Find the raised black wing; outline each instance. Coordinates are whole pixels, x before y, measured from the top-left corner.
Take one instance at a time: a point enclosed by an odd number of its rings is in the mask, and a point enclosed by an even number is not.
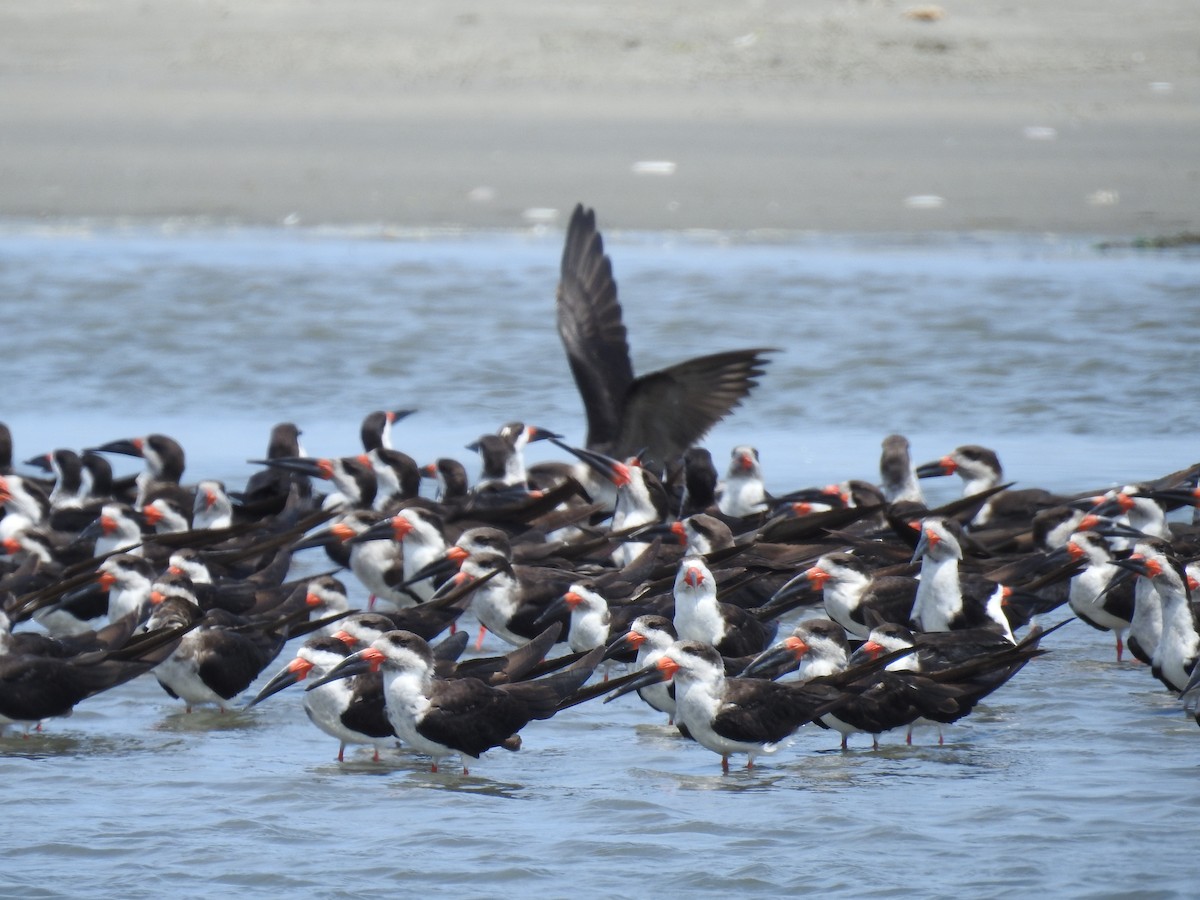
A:
[[[602,449],[617,440],[626,396],[634,379],[625,329],[610,260],[605,254],[601,236],[596,229],[594,211],[586,209],[580,204],[574,210],[567,232],[561,267],[561,277],[557,294],[557,325],[573,375],[583,400],[588,420],[587,447]]]
[[[659,464],[675,459],[704,436],[711,428],[741,402],[757,384],[767,361],[763,356],[771,350],[757,348],[721,352],[691,359],[638,378],[632,384],[625,402],[621,429],[611,455],[619,458],[646,448],[646,459]]]

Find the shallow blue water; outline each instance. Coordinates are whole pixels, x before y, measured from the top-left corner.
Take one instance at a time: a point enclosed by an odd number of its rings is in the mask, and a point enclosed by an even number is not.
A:
[[[7,798],[0,893],[25,896],[365,895],[383,891],[439,896],[640,896],[652,893],[897,896],[1194,896],[1195,867],[1186,840],[1200,817],[1196,762],[1200,730],[1139,666],[1115,664],[1109,638],[1075,624],[1055,634],[1053,647],[965,722],[907,748],[894,736],[841,753],[830,733],[809,730],[754,770],[721,776],[717,756],[680,740],[635,699],[584,706],[527,728],[521,753],[492,752],[465,777],[397,752],[376,765],[365,751],[342,766],[288,691],[249,713],[185,715],[148,679],[92,699],[30,739],[0,739]],[[298,421],[310,454],[353,452],[361,416],[375,407],[418,407],[396,430],[396,443],[422,461],[451,454],[476,467],[463,445],[514,418],[583,438],[582,414],[552,323],[560,234],[419,234],[10,224],[0,230],[3,410],[20,458],[157,430],[176,435],[188,450],[188,478],[246,479],[275,421]],[[607,234],[639,372],[702,352],[748,345],[779,348],[758,392],[708,442],[718,460],[736,443],[756,443],[774,490],[877,474],[880,439],[905,432],[920,462],[967,442],[996,447],[1010,479],[1060,489],[1087,489],[1162,474],[1196,462],[1200,257],[1099,250],[1087,240],[982,236],[892,240],[867,237]],[[931,500],[955,495],[957,483],[931,485]]]

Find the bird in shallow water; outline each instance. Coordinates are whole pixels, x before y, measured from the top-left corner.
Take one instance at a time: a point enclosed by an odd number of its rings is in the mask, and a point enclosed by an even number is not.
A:
[[[431,771],[437,772],[440,759],[457,752],[464,760],[464,774],[469,774],[467,759],[476,760],[487,750],[498,746],[513,752],[521,747],[520,730],[531,721],[553,717],[559,706],[587,680],[605,651],[597,649],[567,669],[539,679],[492,686],[474,678],[442,679],[435,676],[433,652],[426,641],[407,631],[391,631],[378,638],[368,648],[349,657],[307,688],[312,690],[332,680],[374,670],[382,671],[389,720],[402,742],[418,752],[433,757]]]

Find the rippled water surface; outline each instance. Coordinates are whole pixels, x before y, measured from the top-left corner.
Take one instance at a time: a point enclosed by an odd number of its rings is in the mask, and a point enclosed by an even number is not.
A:
[[[133,897],[239,895],[628,896],[656,894],[922,896],[1194,896],[1197,872],[1189,839],[1200,821],[1200,731],[1140,666],[1114,663],[1110,639],[1074,623],[1053,636],[1052,648],[963,723],[908,747],[890,735],[876,753],[862,737],[844,754],[831,734],[810,728],[754,770],[721,775],[717,756],[681,740],[635,699],[580,707],[526,729],[521,753],[492,752],[465,777],[397,751],[375,765],[366,750],[337,765],[335,745],[306,722],[293,690],[249,712],[184,714],[147,678],[88,701],[35,737],[0,739],[6,803],[0,893],[23,896]],[[553,299],[561,237],[557,232],[501,235],[66,227],[13,223],[0,230],[3,418],[13,429],[18,458],[159,430],[176,435],[188,450],[188,477],[245,481],[275,421],[298,421],[308,452],[336,456],[356,449],[358,420],[371,408],[416,407],[421,412],[396,427],[396,443],[422,461],[452,454],[475,466],[464,444],[514,418],[583,438],[582,414],[553,326]],[[711,350],[760,345],[779,349],[757,394],[708,441],[718,460],[734,443],[756,443],[774,490],[877,474],[880,438],[905,432],[920,462],[966,442],[995,446],[1011,480],[1061,489],[1087,489],[1162,474],[1196,462],[1200,258],[1098,249],[1091,242],[1040,237],[867,238],[608,235],[639,372]],[[958,484],[934,486],[931,499],[950,498]]]

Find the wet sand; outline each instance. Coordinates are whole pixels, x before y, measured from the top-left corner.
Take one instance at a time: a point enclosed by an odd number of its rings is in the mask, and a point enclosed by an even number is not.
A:
[[[979,230],[1158,235],[1200,230],[1200,6],[1192,0],[1064,0],[1055,4],[944,2],[938,6],[861,0],[735,4],[700,2],[568,4],[527,0],[501,5],[363,0],[354,3],[89,0],[67,4],[17,0],[0,5],[0,217],[193,217],[220,222],[489,227],[560,223],[576,200],[596,205],[607,228],[797,229],[840,232]]]

